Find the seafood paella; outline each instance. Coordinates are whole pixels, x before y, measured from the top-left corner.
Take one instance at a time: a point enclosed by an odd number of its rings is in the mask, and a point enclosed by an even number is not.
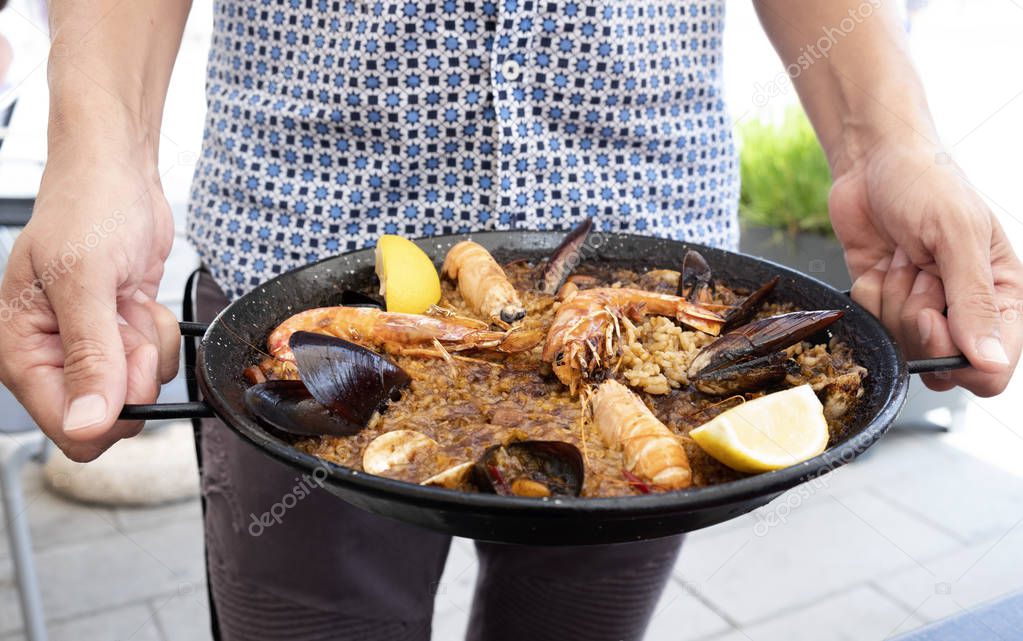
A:
[[[827,328],[843,316],[840,310],[801,310],[772,298],[778,277],[748,291],[720,280],[698,252],[665,258],[663,268],[642,270],[600,261],[587,249],[589,222],[574,229],[549,259],[500,261],[473,241],[458,242],[443,258],[439,275],[430,259],[408,240],[392,240],[392,258],[378,244],[377,269],[383,291],[345,291],[338,306],[304,310],[284,320],[267,338],[266,358],[243,373],[252,384],[245,393],[247,410],[266,425],[288,434],[296,448],[336,464],[403,481],[464,491],[535,497],[632,495],[713,485],[806,460],[840,439],[862,393],[867,373],[848,346],[828,336]]]

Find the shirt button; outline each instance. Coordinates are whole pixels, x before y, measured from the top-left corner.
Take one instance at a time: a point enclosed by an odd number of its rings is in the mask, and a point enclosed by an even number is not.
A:
[[[515,59],[508,59],[501,65],[501,72],[506,82],[515,82],[519,80],[522,74],[522,67]]]

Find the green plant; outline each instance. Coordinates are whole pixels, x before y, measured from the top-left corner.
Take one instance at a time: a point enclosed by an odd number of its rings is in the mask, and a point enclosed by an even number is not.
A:
[[[833,234],[828,215],[827,203],[831,180],[828,164],[810,123],[800,108],[794,107],[787,111],[781,124],[770,124],[755,119],[739,127],[741,180],[740,215],[749,222],[780,229],[792,234],[802,231]]]

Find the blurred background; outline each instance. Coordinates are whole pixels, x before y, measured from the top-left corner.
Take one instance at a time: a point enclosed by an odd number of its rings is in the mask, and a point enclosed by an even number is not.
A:
[[[950,617],[959,622],[984,618],[982,607],[1023,588],[1023,435],[1015,405],[1023,393],[1018,375],[1006,394],[989,400],[963,393],[933,394],[916,386],[897,428],[863,459],[789,493],[755,513],[690,535],[648,632],[648,641],[689,641],[887,639]],[[120,444],[94,464],[82,467],[48,451],[17,403],[0,387],[0,469],[9,508],[0,546],[0,641],[26,639],[18,588],[40,595],[49,639],[167,640],[208,638],[200,519],[190,425],[153,425],[142,437]],[[826,215],[829,172],[788,79],[759,26],[749,2],[729,2],[725,42],[726,90],[742,151],[742,250],[783,262],[845,289],[850,284]],[[915,0],[904,7],[912,46],[948,156],[958,163],[1001,221],[1018,252],[1023,248],[1023,203],[1015,147],[1023,141],[1023,78],[1016,67],[1023,58],[1023,3],[1012,0]],[[44,5],[36,0],[13,0],[0,19],[0,270],[32,202],[45,159],[47,33]],[[204,73],[212,16],[211,0],[195,0],[171,85],[160,148],[160,170],[179,230],[159,298],[179,310],[184,280],[198,262],[184,238],[185,209],[204,119]],[[466,623],[476,570],[471,541],[457,540],[436,597],[435,639],[460,639]],[[183,400],[184,387],[180,379],[164,390],[166,400]]]

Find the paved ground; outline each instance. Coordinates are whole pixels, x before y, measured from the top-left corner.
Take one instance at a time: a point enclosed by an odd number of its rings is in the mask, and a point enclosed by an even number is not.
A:
[[[1018,465],[1023,449],[1016,402],[1023,388],[1018,376],[1010,393],[993,400],[968,399],[965,416],[948,435],[897,433],[886,438],[869,456],[812,484],[796,489],[755,514],[691,535],[649,630],[648,641],[731,641],[883,639],[1023,587],[1023,469]],[[53,639],[189,640],[207,638],[198,508],[195,503],[145,510],[96,508],[63,501],[42,487],[38,468],[27,469],[28,516],[35,540],[40,574]],[[936,115],[950,151],[997,212],[1017,247],[1023,247],[1023,198],[1019,194],[1015,153],[1023,132],[1023,87],[1017,74],[1004,72],[1023,55],[1018,33],[1023,23],[1023,7],[1009,0],[943,0],[920,15],[914,27],[914,50],[929,88]],[[752,104],[755,83],[770,81],[778,73],[744,3],[730,3],[729,98],[738,117]],[[436,602],[435,639],[458,639],[464,627],[476,571],[470,541],[458,540],[452,550]],[[195,150],[195,134],[202,112],[174,109],[162,153],[168,187],[180,215]],[[195,103],[206,28],[194,19],[172,91],[178,105]],[[0,549],[0,641],[22,639],[8,554]],[[172,302],[192,255],[179,243],[165,298]],[[768,110],[782,107],[792,95],[767,105]],[[197,14],[208,10],[207,1],[198,1]]]

